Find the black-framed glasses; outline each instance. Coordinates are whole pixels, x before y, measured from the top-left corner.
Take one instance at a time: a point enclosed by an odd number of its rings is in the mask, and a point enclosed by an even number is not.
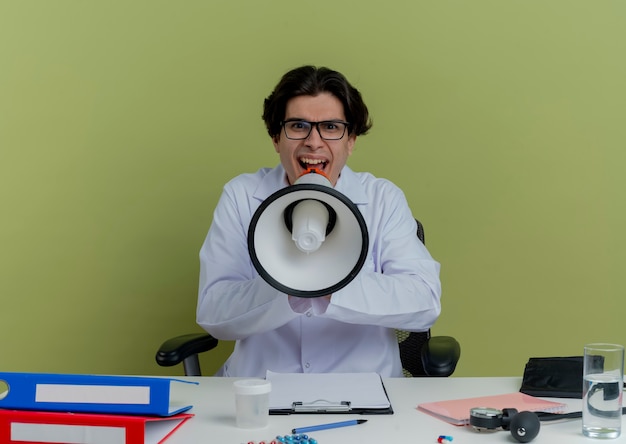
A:
[[[288,120],[280,122],[284,129],[285,134],[288,139],[297,140],[303,140],[308,138],[311,132],[313,127],[316,127],[321,138],[325,140],[338,140],[343,138],[350,123],[342,121],[334,120],[314,122],[298,119],[288,119]]]

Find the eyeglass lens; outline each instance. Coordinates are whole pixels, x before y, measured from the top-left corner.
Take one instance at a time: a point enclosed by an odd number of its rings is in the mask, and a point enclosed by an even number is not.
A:
[[[283,124],[286,136],[290,139],[300,140],[308,138],[312,130],[313,126],[316,126],[321,137],[326,140],[340,140],[344,135],[347,125],[345,122],[333,121],[311,122],[300,120],[282,122]]]

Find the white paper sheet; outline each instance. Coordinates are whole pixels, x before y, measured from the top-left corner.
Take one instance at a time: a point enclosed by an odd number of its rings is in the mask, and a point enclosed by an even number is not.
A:
[[[390,403],[384,389],[380,375],[376,373],[331,373],[315,374],[293,373],[279,373],[268,371],[265,378],[273,383],[270,395],[270,410],[291,409],[294,402],[301,402],[307,404],[318,402],[327,402],[331,404],[338,404],[342,402],[350,402],[352,409],[384,409],[390,407]]]

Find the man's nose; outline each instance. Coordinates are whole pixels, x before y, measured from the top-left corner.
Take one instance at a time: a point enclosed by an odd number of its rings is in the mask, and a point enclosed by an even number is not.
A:
[[[319,126],[316,124],[311,130],[308,137],[307,136],[306,142],[308,145],[315,146],[320,146],[323,144],[323,140],[324,140],[321,136],[320,129],[319,131]]]

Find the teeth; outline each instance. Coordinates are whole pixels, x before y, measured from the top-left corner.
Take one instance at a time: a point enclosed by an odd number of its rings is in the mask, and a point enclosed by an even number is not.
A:
[[[303,163],[314,165],[321,164],[325,163],[324,162],[323,160],[316,159],[312,159],[302,158],[299,160]]]

